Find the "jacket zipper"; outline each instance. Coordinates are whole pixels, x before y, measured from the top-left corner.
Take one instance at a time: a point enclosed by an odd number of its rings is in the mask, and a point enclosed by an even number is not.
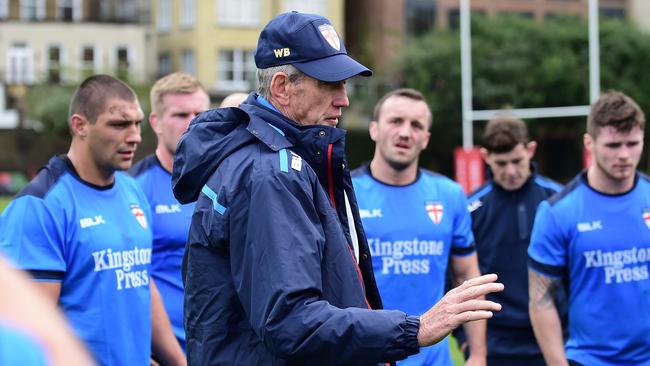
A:
[[[334,182],[332,164],[332,158],[333,144],[328,144],[327,160],[328,182],[328,189],[331,202],[333,207],[338,214],[336,207],[334,192]],[[359,266],[349,245],[348,246],[349,254],[354,264],[358,274],[361,287],[364,292],[363,297],[368,309],[372,309],[365,295],[365,287],[362,273]]]

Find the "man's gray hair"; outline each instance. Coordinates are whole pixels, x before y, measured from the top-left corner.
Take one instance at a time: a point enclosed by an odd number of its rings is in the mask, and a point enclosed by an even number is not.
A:
[[[287,74],[290,82],[295,82],[300,80],[305,74],[292,65],[288,64],[287,65],[283,65],[266,68],[257,70],[257,75],[259,87],[258,88],[258,94],[262,96],[267,99],[269,99],[271,95],[270,91],[271,81],[274,74],[278,72],[282,72]]]

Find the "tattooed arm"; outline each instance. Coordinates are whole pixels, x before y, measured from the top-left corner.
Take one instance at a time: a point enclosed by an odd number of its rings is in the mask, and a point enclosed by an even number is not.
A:
[[[542,352],[547,365],[558,366],[568,366],[564,350],[562,327],[556,306],[554,301],[556,292],[561,285],[561,280],[548,277],[537,272],[529,270],[529,312],[535,335]]]

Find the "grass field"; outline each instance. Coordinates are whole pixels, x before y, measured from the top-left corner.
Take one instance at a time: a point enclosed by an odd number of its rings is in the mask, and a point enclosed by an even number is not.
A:
[[[0,215],[4,210],[4,208],[8,205],[12,198],[13,197],[0,196]]]

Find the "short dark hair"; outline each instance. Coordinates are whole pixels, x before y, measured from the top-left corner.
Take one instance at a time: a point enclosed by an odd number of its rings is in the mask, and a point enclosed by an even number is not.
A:
[[[645,117],[644,113],[636,102],[631,98],[625,94],[619,91],[612,90],[605,93],[592,105],[587,121],[587,133],[594,138],[599,134],[601,128],[610,126],[620,132],[628,132],[637,126],[643,130],[645,126]]]
[[[136,94],[127,84],[120,80],[108,75],[100,75],[91,76],[84,80],[75,91],[69,106],[69,118],[74,114],[78,114],[84,116],[90,123],[94,123],[99,115],[103,112],[107,99],[112,98],[116,98],[127,101],[132,101],[137,100]]]
[[[400,88],[389,92],[379,99],[374,108],[373,115],[373,120],[378,121],[380,116],[380,112],[381,108],[387,99],[396,96],[403,97],[418,101],[422,101],[426,103],[429,109],[425,96],[419,91],[411,88]],[[431,118],[431,112],[429,108],[430,120]]]
[[[491,153],[506,153],[512,151],[517,145],[521,144],[526,145],[529,141],[528,131],[525,123],[520,119],[510,116],[497,116],[489,121],[485,128],[483,136],[483,147]]]

